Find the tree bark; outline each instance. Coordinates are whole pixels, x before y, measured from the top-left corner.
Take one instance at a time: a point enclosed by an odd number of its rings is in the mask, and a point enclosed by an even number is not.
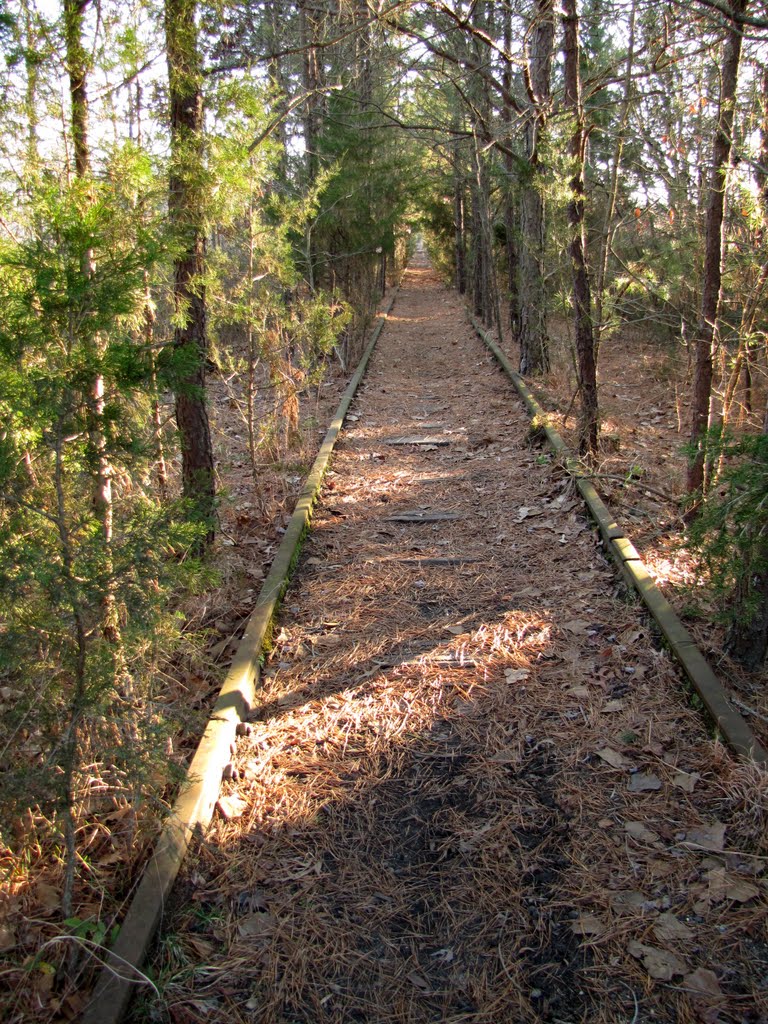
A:
[[[38,105],[39,66],[37,51],[42,34],[40,28],[37,12],[33,10],[30,0],[26,0],[21,6],[24,21],[23,40],[25,79],[26,77],[24,104],[27,122],[26,175],[37,177],[40,171],[38,127],[40,118]]]
[[[83,25],[85,12],[90,0],[64,0],[64,17],[66,56],[71,108],[71,133],[75,163],[75,173],[78,178],[83,178],[90,172],[90,153],[88,135],[88,104],[87,83],[89,67],[89,56],[83,42]]]
[[[484,242],[480,210],[481,197],[479,191],[477,180],[470,183],[471,207],[471,244],[472,290],[473,311],[481,320],[485,320],[485,291]]]
[[[528,168],[520,203],[521,226],[519,244],[519,316],[520,373],[525,374],[546,372],[549,368],[549,354],[544,266],[545,228],[539,152],[540,140],[547,121],[551,96],[551,69],[554,35],[553,0],[537,0],[528,58],[524,74],[529,103],[529,110],[524,134],[525,152]]]
[[[594,337],[590,285],[585,256],[584,219],[584,188],[585,136],[581,98],[579,59],[579,23],[576,0],[563,0],[564,52],[564,107],[571,112],[575,122],[569,146],[572,168],[567,216],[571,236],[568,247],[573,277],[572,300],[574,315],[581,407],[579,438],[579,448],[582,455],[593,455],[597,450],[599,420]]]
[[[543,266],[544,239],[544,213],[542,196],[536,185],[527,184],[523,189],[520,205],[519,288],[518,286],[519,317],[520,373],[524,375],[548,372],[549,367],[549,349],[547,332],[546,297]]]
[[[507,263],[508,308],[509,325],[514,335],[519,330],[518,267],[518,251],[516,235],[516,211],[513,191],[514,171],[514,159],[511,151],[506,151],[504,155],[505,182],[504,195],[504,210],[505,244]],[[510,57],[512,45],[512,14],[511,5],[506,4],[503,13],[503,40],[505,55],[502,73],[502,83],[507,96],[512,96],[512,62]],[[510,103],[504,98],[502,108],[502,117],[508,137],[505,141],[511,144],[512,128],[514,113]]]
[[[464,187],[462,179],[457,172],[454,183],[454,218],[455,240],[455,284],[459,295],[465,295],[467,286],[466,273],[466,257],[464,231]]]
[[[116,677],[125,675],[120,648],[121,642],[117,611],[111,581],[113,530],[113,498],[112,487],[113,469],[107,448],[104,423],[105,401],[105,386],[103,374],[96,368],[90,383],[90,392],[86,400],[89,438],[95,462],[93,486],[93,506],[100,524],[106,553],[104,611],[102,630],[105,637],[114,645]],[[76,178],[87,182],[91,171],[91,155],[89,141],[89,108],[87,87],[90,68],[90,58],[83,39],[84,17],[90,0],[65,0],[64,11],[66,55],[71,107],[71,132]],[[92,346],[91,354],[97,367],[107,348],[103,334],[98,333],[87,342]],[[92,279],[96,272],[93,251],[89,249],[84,255],[82,269],[85,279]]]
[[[306,0],[299,0],[299,23],[303,62],[302,73],[304,90],[309,94],[304,107],[303,123],[307,179],[309,187],[315,182],[319,168],[319,156],[317,148],[320,125],[319,95],[322,83],[322,75],[317,44],[318,32],[313,6]]]
[[[713,372],[713,352],[717,338],[717,327],[721,297],[722,269],[724,254],[724,212],[726,181],[731,151],[735,101],[743,33],[735,20],[747,12],[747,0],[734,0],[731,9],[731,19],[727,27],[721,69],[721,84],[717,126],[713,143],[706,223],[701,305],[695,349],[695,364],[692,403],[691,444],[695,451],[688,468],[687,486],[693,511],[707,488],[706,469],[706,436],[709,422]]]
[[[605,328],[604,311],[605,283],[614,232],[614,221],[618,196],[619,181],[627,127],[632,101],[632,81],[634,65],[636,9],[637,0],[632,0],[628,32],[627,54],[621,108],[611,169],[608,198],[599,245],[599,251],[595,285],[595,306],[596,348],[598,352]]]
[[[205,290],[202,281],[205,265],[205,244],[202,175],[203,155],[203,126],[202,77],[195,20],[196,0],[165,0],[165,23],[170,105],[171,169],[169,180],[169,217],[180,248],[174,266],[174,305],[178,321],[174,330],[174,345],[181,370],[176,396],[176,419],[181,439],[183,493],[192,503],[196,512],[208,525],[203,547],[213,541],[215,500],[214,462],[205,391],[205,369],[207,350]]]

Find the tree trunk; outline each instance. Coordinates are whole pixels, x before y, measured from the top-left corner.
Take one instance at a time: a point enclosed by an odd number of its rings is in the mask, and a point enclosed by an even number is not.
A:
[[[86,399],[89,438],[95,462],[92,498],[95,512],[100,525],[105,551],[104,586],[102,632],[113,648],[115,680],[127,681],[122,653],[122,644],[112,580],[113,510],[112,477],[113,469],[107,448],[104,420],[105,406],[105,385],[102,373],[96,370],[90,384],[90,392]],[[86,182],[91,172],[91,157],[88,132],[89,110],[87,86],[90,67],[90,57],[83,40],[84,18],[89,0],[65,0],[64,11],[66,54],[71,106],[71,132],[76,178]],[[92,354],[96,363],[102,359],[107,345],[102,334],[98,333],[88,342],[94,346]],[[82,271],[86,280],[94,277],[96,269],[92,250],[84,254]]]
[[[27,121],[26,175],[37,177],[40,171],[38,130],[40,114],[38,100],[39,66],[37,51],[41,35],[37,12],[33,10],[30,0],[25,0],[22,6],[24,24],[23,39],[24,65],[26,82],[25,87],[24,108]]]
[[[535,20],[531,33],[530,49],[524,74],[529,103],[529,109],[524,133],[525,151],[528,167],[520,203],[521,228],[519,242],[519,316],[520,373],[525,374],[545,372],[549,369],[549,354],[544,267],[545,226],[539,155],[540,138],[547,121],[551,96],[550,86],[554,31],[553,0],[537,0]]]
[[[503,207],[504,211],[505,243],[507,262],[507,276],[509,324],[513,335],[519,331],[518,275],[519,271],[516,233],[516,214],[513,183],[515,176],[513,152],[509,148],[504,154],[505,181]],[[505,55],[502,73],[502,83],[506,96],[512,96],[512,62],[510,57],[512,45],[512,14],[511,5],[505,5],[503,12],[503,40]],[[501,115],[507,133],[506,144],[511,146],[515,113],[507,99],[503,102]]]
[[[83,21],[89,0],[64,0],[64,16],[66,56],[71,107],[71,133],[75,163],[75,173],[78,178],[83,178],[90,172],[90,153],[88,137],[88,106],[87,83],[89,64],[89,56],[83,42]]]
[[[214,463],[205,392],[205,369],[207,350],[205,290],[202,281],[205,265],[205,249],[203,193],[200,181],[203,159],[203,110],[201,86],[202,79],[195,19],[196,0],[165,0],[165,23],[169,84],[171,153],[172,161],[169,179],[169,217],[180,248],[174,266],[174,302],[176,314],[181,320],[174,329],[174,346],[182,369],[176,396],[176,418],[181,440],[183,490],[198,515],[209,525],[203,546],[213,541],[215,498]]]
[[[726,180],[731,151],[734,109],[742,41],[742,30],[732,19],[726,31],[721,70],[721,86],[717,127],[713,143],[706,223],[701,305],[695,350],[695,364],[692,405],[691,444],[695,451],[688,468],[687,487],[693,511],[706,490],[706,437],[709,421],[713,371],[713,350],[716,343],[724,252],[724,211]],[[746,14],[748,0],[734,0],[732,11],[734,16]]]
[[[484,251],[480,209],[481,198],[476,180],[470,184],[471,206],[471,247],[473,311],[480,319],[484,321],[485,307],[485,274],[483,256]]]
[[[454,219],[455,241],[455,284],[460,295],[465,295],[467,286],[466,271],[466,257],[464,231],[464,187],[462,179],[457,172],[454,184]]]
[[[64,11],[66,52],[71,108],[71,133],[76,177],[84,181],[90,173],[90,152],[88,134],[89,111],[87,90],[89,67],[89,56],[83,41],[83,21],[89,0],[65,0]],[[101,524],[105,543],[108,547],[112,541],[112,468],[106,452],[106,445],[103,429],[104,403],[104,381],[100,373],[96,373],[91,385],[89,400],[89,432],[96,457],[96,476],[93,495],[94,505]],[[83,274],[90,279],[96,271],[91,251],[84,258]],[[94,342],[98,350],[102,345],[97,337]]]
[[[563,0],[564,51],[564,107],[571,112],[575,122],[569,146],[572,168],[567,216],[571,236],[568,247],[573,277],[572,301],[574,313],[581,407],[579,438],[579,448],[582,455],[593,455],[597,449],[599,420],[593,323],[592,319],[590,286],[585,257],[584,218],[584,159],[585,137],[581,99],[579,60],[579,21],[575,0]]]
[[[69,592],[74,624],[74,636],[76,653],[73,676],[73,689],[62,737],[61,778],[62,812],[64,820],[65,869],[61,903],[62,918],[66,919],[72,916],[77,857],[77,824],[74,812],[77,796],[77,785],[80,762],[81,731],[86,707],[88,630],[76,582],[71,540],[68,525],[69,516],[65,498],[64,477],[64,435],[60,421],[56,431],[56,458],[54,470],[54,481],[56,497],[56,512],[55,519],[60,542],[61,562],[66,587]],[[76,953],[73,948],[68,959],[71,968],[76,960]]]
[[[319,167],[319,160],[317,145],[320,127],[319,92],[322,83],[317,44],[318,30],[313,14],[314,9],[308,0],[298,0],[300,32],[303,62],[302,73],[304,90],[309,94],[304,105],[304,115],[303,124],[307,179],[309,187],[315,181]]]
[[[372,42],[371,15],[368,7],[367,0],[355,0],[352,16],[355,27],[354,35],[355,49],[355,76],[360,104],[362,111],[367,111],[370,107],[373,97],[372,55],[373,51]]]
[[[594,320],[597,338],[596,348],[598,352],[605,328],[604,317],[604,302],[606,277],[614,232],[614,223],[618,194],[620,173],[626,133],[632,101],[632,81],[634,66],[636,7],[636,0],[632,0],[629,25],[626,64],[621,108],[611,169],[608,198],[600,241],[595,287],[595,315]]]
[[[518,285],[519,267],[518,250],[516,238],[517,231],[516,224],[516,209],[512,193],[512,180],[514,172],[511,155],[506,165],[507,185],[504,198],[504,213],[505,247],[507,266],[507,276],[508,324],[514,336],[519,330],[519,306]]]
[[[475,171],[478,201],[477,205],[479,238],[477,239],[481,279],[482,309],[479,314],[486,326],[496,326],[501,341],[501,321],[493,249],[493,234],[490,211],[490,188],[489,177],[477,137],[475,135]]]
[[[522,193],[520,205],[519,285],[518,289],[519,315],[520,373],[524,375],[547,372],[549,368],[549,349],[547,333],[546,300],[543,269],[544,231],[544,213],[542,196],[536,185],[526,184]]]

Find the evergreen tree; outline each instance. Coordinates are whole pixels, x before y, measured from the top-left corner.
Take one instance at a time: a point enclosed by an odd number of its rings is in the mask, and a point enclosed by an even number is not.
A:
[[[207,524],[206,545],[210,544],[214,536],[215,491],[214,461],[206,398],[205,375],[208,350],[205,289],[205,253],[206,249],[202,71],[196,28],[196,0],[165,0],[165,28],[169,91],[171,162],[169,182],[169,214],[176,247],[174,262],[174,365],[176,373],[176,418],[180,436],[183,461],[182,473],[184,493]]]

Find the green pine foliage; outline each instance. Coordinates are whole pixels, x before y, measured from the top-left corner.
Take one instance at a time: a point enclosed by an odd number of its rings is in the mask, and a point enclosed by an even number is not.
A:
[[[165,252],[156,227],[142,228],[107,185],[80,181],[68,187],[52,185],[34,197],[33,219],[45,228],[21,241],[0,242],[0,282],[6,301],[0,329],[0,553],[0,665],[5,796],[0,823],[3,842],[13,843],[20,812],[35,805],[57,835],[94,807],[93,792],[104,802],[129,795],[133,801],[151,782],[155,793],[165,749],[158,739],[172,724],[153,674],[160,658],[168,658],[182,625],[173,613],[172,594],[201,580],[201,569],[188,555],[201,530],[180,505],[160,503],[142,483],[150,476],[153,454],[146,426],[146,404],[151,385],[151,356],[137,339],[136,326],[143,315],[145,276]],[[113,488],[112,537],[108,539],[92,496],[100,462],[109,459]],[[112,600],[116,608],[119,639],[105,629],[105,607]],[[93,392],[94,379],[103,381],[104,401],[97,414]]]
[[[768,578],[768,434],[747,435],[737,438],[710,433],[707,447],[708,458],[723,460],[724,467],[716,485],[705,496],[699,514],[691,524],[690,541],[698,551],[719,604],[721,616],[728,628],[727,644],[734,656],[751,668],[760,668],[766,653],[768,614],[766,582]]]

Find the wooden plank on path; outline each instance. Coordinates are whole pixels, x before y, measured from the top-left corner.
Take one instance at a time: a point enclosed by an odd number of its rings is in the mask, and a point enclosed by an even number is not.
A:
[[[413,558],[403,558],[394,560],[399,564],[413,566],[425,566],[430,567],[453,566],[478,563],[481,559],[459,556],[454,557],[435,557]]]
[[[384,518],[386,522],[405,523],[434,523],[460,520],[461,514],[453,512],[427,511],[414,511],[395,514]]]
[[[450,440],[443,437],[419,436],[406,436],[390,439],[384,442],[388,445],[393,446],[425,446],[430,445],[438,447],[449,446]]]

